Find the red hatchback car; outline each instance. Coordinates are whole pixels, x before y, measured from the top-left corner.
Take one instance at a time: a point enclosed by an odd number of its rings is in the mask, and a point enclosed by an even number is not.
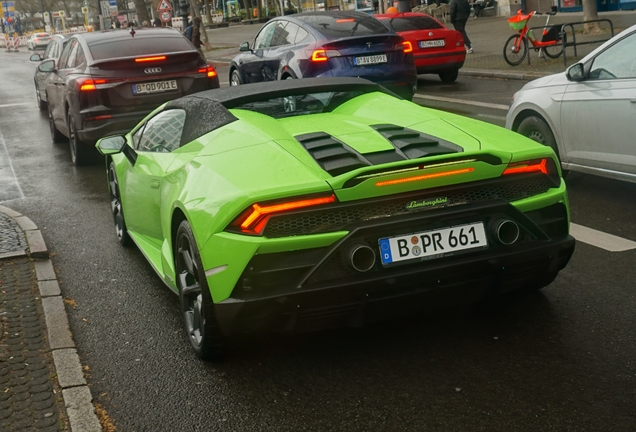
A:
[[[462,35],[457,31],[448,29],[441,23],[431,16],[422,13],[412,12],[381,14],[373,16],[381,21],[390,29],[396,32],[412,45],[415,64],[418,74],[438,74],[441,80],[448,83],[453,82],[457,79],[458,72],[465,62],[466,52]]]

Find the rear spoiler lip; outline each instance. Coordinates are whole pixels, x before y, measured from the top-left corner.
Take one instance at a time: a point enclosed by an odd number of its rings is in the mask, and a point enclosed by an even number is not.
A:
[[[142,57],[159,56],[164,55],[168,57],[177,56],[187,54],[194,54],[201,55],[197,50],[189,50],[187,51],[181,51],[165,53],[156,53],[144,55],[131,56],[121,57],[115,57],[106,59],[98,60],[94,60],[88,63],[89,67],[120,61],[133,60],[136,58]]]
[[[373,41],[374,39],[389,38],[404,39],[400,35],[394,32],[387,32],[378,34],[362,36],[354,36],[346,37],[335,39],[325,39],[322,43],[322,45],[327,46],[333,44],[338,44],[344,42],[359,40],[364,40]]]

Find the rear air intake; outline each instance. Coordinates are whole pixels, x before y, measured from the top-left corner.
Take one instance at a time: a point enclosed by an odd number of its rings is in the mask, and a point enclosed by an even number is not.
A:
[[[379,124],[370,126],[391,142],[398,152],[403,154],[406,159],[415,159],[423,157],[463,152],[462,148],[454,144],[436,137],[420,132],[399,126],[390,124]]]
[[[326,133],[321,132],[295,136],[296,140],[305,148],[321,167],[332,176],[336,176],[356,169],[362,167],[369,166],[372,164],[361,155],[350,147]]]

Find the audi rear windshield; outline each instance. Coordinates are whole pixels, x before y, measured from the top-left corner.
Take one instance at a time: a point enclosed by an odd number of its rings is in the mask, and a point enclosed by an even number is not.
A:
[[[441,24],[432,18],[427,16],[415,16],[411,17],[401,17],[382,19],[384,23],[388,24],[390,28],[397,32],[402,32],[432,29],[437,29],[444,28]]]
[[[193,51],[192,45],[181,35],[155,36],[151,37],[143,37],[116,39],[104,39],[92,41],[88,45],[92,56],[94,60],[101,60],[114,58],[152,55],[155,54],[164,54],[174,52]]]
[[[295,17],[309,25],[326,37],[332,39],[337,39],[356,36],[366,36],[390,33],[386,27],[376,19],[369,15],[362,16],[350,14],[344,12],[340,13],[333,12],[328,14],[324,13],[312,13]]]

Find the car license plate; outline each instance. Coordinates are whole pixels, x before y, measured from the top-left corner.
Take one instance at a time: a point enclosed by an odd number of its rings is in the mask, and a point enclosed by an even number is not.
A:
[[[439,40],[419,41],[419,47],[422,48],[439,47],[443,47],[445,46],[445,42],[444,38]]]
[[[401,261],[431,257],[436,258],[445,254],[468,249],[483,247],[488,245],[483,223],[479,222],[468,224],[387,238],[378,239],[382,265],[385,265]]]
[[[132,87],[134,95],[156,93],[177,90],[177,84],[176,80],[169,80],[171,81],[149,82],[150,83],[134,84]]]
[[[378,64],[387,62],[387,54],[383,54],[379,55],[375,55],[362,57],[354,57],[354,66],[360,66]]]

